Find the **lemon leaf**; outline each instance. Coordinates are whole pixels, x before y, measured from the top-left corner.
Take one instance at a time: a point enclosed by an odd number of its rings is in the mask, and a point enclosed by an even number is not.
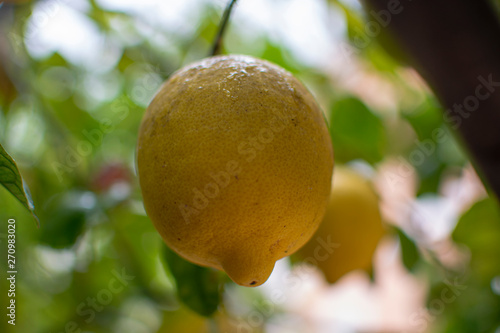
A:
[[[332,106],[330,117],[330,132],[335,152],[335,160],[342,162],[346,162],[359,158],[363,159],[372,164],[381,160],[385,154],[387,139],[386,131],[381,119],[370,110],[359,100],[353,97],[349,97],[338,101]]]
[[[29,210],[36,222],[37,226],[39,226],[39,221],[37,217],[34,212],[34,207],[30,193],[29,189],[23,180],[21,176],[17,166],[15,162],[9,154],[5,150],[0,143],[0,182],[10,193],[16,197],[19,202],[27,209]]]
[[[500,242],[500,210],[497,203],[493,199],[488,198],[474,204],[460,219],[452,235],[455,242],[465,244],[471,251],[471,271],[481,279],[485,283],[489,284],[493,277],[500,275],[500,262],[498,259],[500,256],[500,248],[498,245]]]
[[[209,268],[199,266],[191,263],[182,258],[165,245],[164,255],[165,261],[176,282],[177,290],[177,295],[181,302],[200,315],[208,317],[212,315],[217,309],[221,301],[222,285],[222,279],[219,271]]]
[[[401,247],[401,254],[403,263],[405,267],[409,272],[413,271],[416,265],[420,259],[420,254],[418,249],[414,241],[409,238],[401,229],[397,228],[396,227]]]
[[[417,107],[413,109],[402,112],[402,117],[410,123],[414,129],[417,135],[419,140],[424,140],[432,138],[434,132],[443,125],[443,119],[441,113],[441,107],[436,99],[432,98],[427,98]]]
[[[430,192],[438,192],[441,181],[441,177],[447,166],[454,165],[461,167],[468,162],[462,150],[453,139],[452,133],[446,127],[444,123],[441,111],[441,107],[435,98],[427,98],[417,107],[413,109],[404,111],[402,115],[411,125],[419,138],[409,147],[405,157],[411,162],[418,172],[420,180],[420,186],[418,190],[418,195]]]
[[[96,204],[91,203],[92,201],[97,202],[97,200],[91,192],[73,190],[60,194],[56,195],[48,202],[44,206],[44,214],[50,218],[41,230],[39,239],[41,243],[47,244],[53,248],[60,249],[69,247],[73,245],[84,230],[85,222],[89,214],[96,209]]]

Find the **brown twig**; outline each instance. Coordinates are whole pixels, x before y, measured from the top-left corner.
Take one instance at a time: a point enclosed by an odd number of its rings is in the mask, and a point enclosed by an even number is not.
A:
[[[216,36],[214,40],[213,46],[210,55],[213,56],[218,55],[220,51],[220,47],[222,43],[222,38],[231,14],[233,8],[237,0],[231,0],[227,6],[223,14],[221,21],[219,25],[219,29]]]

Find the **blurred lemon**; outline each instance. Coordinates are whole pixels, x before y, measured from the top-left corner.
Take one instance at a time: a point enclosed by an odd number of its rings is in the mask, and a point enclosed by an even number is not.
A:
[[[262,333],[262,331],[259,327],[255,327],[243,318],[233,318],[227,315],[224,311],[215,313],[214,315],[209,318],[203,317],[182,306],[180,308],[174,311],[165,311],[163,315],[163,321],[156,333],[175,333],[179,332],[194,333],[205,333],[216,332],[225,333],[234,332],[257,333]]]
[[[207,319],[183,307],[182,307],[174,311],[165,311],[163,317],[163,321],[161,327],[157,331],[157,333],[185,332],[209,333],[209,323]]]
[[[300,82],[284,69],[265,61],[246,56],[232,55],[212,57],[187,66],[175,73],[161,88],[147,109],[140,128],[137,151],[138,173],[146,211],[166,243],[181,256],[197,264],[224,270],[237,283],[244,286],[258,286],[266,281],[273,269],[275,261],[296,251],[312,236],[323,216],[330,190],[333,156],[330,138],[323,115],[313,97]]]
[[[297,257],[315,265],[323,272],[326,279],[329,283],[333,283],[349,272],[360,269],[369,272],[372,266],[372,258],[378,243],[384,234],[384,230],[379,209],[379,200],[370,183],[356,172],[344,166],[337,166],[334,173],[332,193],[323,221],[315,234],[307,244],[298,252]]]

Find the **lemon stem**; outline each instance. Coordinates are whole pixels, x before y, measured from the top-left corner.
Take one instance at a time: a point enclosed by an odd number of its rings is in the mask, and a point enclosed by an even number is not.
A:
[[[230,16],[232,11],[233,7],[237,1],[238,0],[231,0],[226,7],[219,25],[219,29],[216,36],[214,40],[213,46],[210,55],[214,56],[220,53],[220,49],[222,42],[222,38]]]

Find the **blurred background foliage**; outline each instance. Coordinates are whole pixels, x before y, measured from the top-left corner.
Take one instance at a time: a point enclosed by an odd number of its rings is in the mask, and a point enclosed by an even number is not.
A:
[[[0,331],[20,332],[368,332],[500,332],[500,215],[497,200],[488,198],[471,167],[466,154],[445,125],[439,103],[415,72],[407,64],[407,58],[381,27],[379,34],[367,31],[368,23],[377,21],[356,1],[341,0],[321,1],[239,1],[223,40],[222,53],[245,53],[275,62],[293,73],[307,85],[319,101],[329,121],[336,163],[349,163],[374,179],[381,198],[381,205],[388,230],[387,242],[395,251],[383,252],[408,270],[403,274],[424,286],[422,290],[398,290],[394,293],[423,295],[409,316],[394,313],[373,322],[366,311],[353,311],[346,317],[314,317],[285,302],[270,302],[272,291],[265,287],[246,289],[235,285],[222,273],[187,263],[165,247],[144,212],[134,166],[136,135],[144,109],[162,82],[180,66],[208,55],[226,0],[159,1],[62,0],[12,1],[0,2],[0,143],[15,161],[30,191],[41,226],[38,230],[29,211],[5,188],[0,188],[1,253],[6,253],[7,218],[17,219],[17,325],[10,328],[2,318]],[[7,283],[1,278],[0,307],[5,310]],[[286,258],[277,270],[293,271]],[[379,277],[390,273],[375,270],[375,286]],[[313,279],[320,288],[337,288]],[[364,302],[349,298],[356,310]],[[328,312],[328,303],[322,302],[322,310]],[[451,291],[455,297],[443,299]]]

